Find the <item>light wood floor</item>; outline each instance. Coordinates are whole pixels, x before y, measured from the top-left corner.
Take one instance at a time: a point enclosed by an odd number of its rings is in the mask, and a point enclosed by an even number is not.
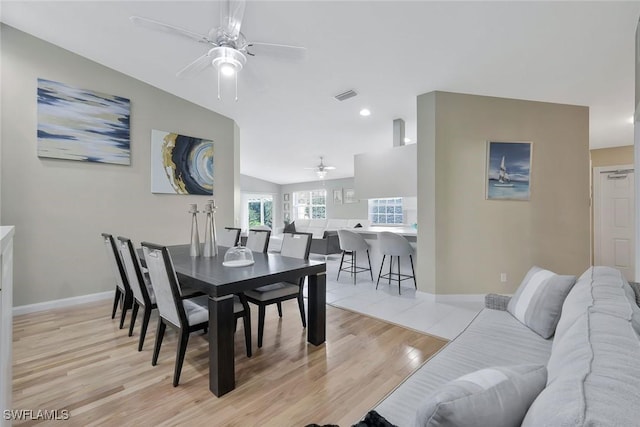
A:
[[[175,333],[168,328],[157,367],[150,364],[157,317],[153,315],[143,351],[137,353],[140,313],[133,337],[127,337],[127,329],[119,330],[117,320],[110,319],[110,302],[91,303],[76,307],[17,316],[14,321],[13,409],[70,410],[70,420],[57,422],[64,426],[114,425],[153,426],[162,425],[253,426],[302,426],[312,423],[350,426],[427,359],[444,345],[446,341],[355,313],[327,306],[327,342],[318,348],[306,342],[306,331],[302,328],[296,301],[284,303],[284,318],[279,320],[274,307],[268,307],[263,349],[256,349],[257,310],[253,310],[253,358],[246,358],[241,321],[236,334],[236,390],[218,399],[208,391],[208,361],[206,336],[196,332],[190,337],[179,387],[175,388],[171,384],[176,348]],[[33,425],[37,422],[26,422],[18,425]]]

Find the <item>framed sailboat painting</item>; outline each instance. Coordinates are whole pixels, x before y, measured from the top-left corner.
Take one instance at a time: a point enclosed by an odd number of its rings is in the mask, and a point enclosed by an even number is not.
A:
[[[515,142],[487,141],[486,187],[486,200],[522,200],[526,201],[530,199],[531,168],[532,148],[532,142]]]

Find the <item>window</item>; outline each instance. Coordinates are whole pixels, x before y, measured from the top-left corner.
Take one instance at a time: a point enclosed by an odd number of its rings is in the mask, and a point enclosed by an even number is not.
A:
[[[293,193],[293,219],[326,219],[326,190],[313,190],[311,191],[301,191]]]
[[[393,224],[404,224],[403,209],[403,198],[383,198],[381,199],[369,199],[368,203],[369,217],[372,224],[386,225]]]
[[[243,196],[244,202],[244,210],[245,212],[242,227],[248,229],[258,226],[267,226],[272,228],[273,224],[273,195],[263,195],[251,194]]]

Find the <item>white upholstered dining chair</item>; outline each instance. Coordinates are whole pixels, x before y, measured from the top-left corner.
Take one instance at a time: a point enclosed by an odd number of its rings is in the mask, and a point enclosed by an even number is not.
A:
[[[119,303],[121,306],[121,314],[119,328],[123,328],[127,310],[131,307],[133,297],[118,248],[112,235],[107,233],[101,233],[105,247],[109,264],[114,276],[116,286],[112,312],[112,319],[114,319]]]
[[[166,247],[143,241],[142,245],[145,259],[150,276],[156,299],[159,314],[159,318],[152,361],[152,365],[156,365],[164,334],[167,325],[177,330],[179,335],[173,381],[174,387],[178,385],[190,332],[207,329],[209,320],[208,305],[208,299],[206,295],[190,298],[183,297],[168,249]],[[246,301],[234,295],[234,316],[236,320],[242,316],[244,322],[245,338],[247,349],[247,357],[251,356],[250,310]]]
[[[303,287],[305,278],[303,277],[294,283],[290,282],[282,282],[264,286],[251,290],[245,292],[246,297],[249,302],[257,305],[259,310],[258,325],[258,348],[262,347],[266,305],[277,304],[278,312],[279,316],[282,317],[282,308],[281,303],[286,300],[297,299],[303,326],[306,328],[306,320],[303,296]],[[309,255],[312,238],[312,233],[284,233],[281,254],[281,256],[297,258],[307,260]]]

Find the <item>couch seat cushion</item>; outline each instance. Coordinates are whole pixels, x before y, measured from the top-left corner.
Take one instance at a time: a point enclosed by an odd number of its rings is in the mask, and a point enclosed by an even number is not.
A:
[[[484,309],[462,333],[428,361],[374,408],[378,412],[393,424],[400,426],[410,426],[413,421],[416,409],[424,399],[442,385],[463,375],[488,367],[521,364],[546,364],[550,354],[551,342],[542,338],[505,311]]]

